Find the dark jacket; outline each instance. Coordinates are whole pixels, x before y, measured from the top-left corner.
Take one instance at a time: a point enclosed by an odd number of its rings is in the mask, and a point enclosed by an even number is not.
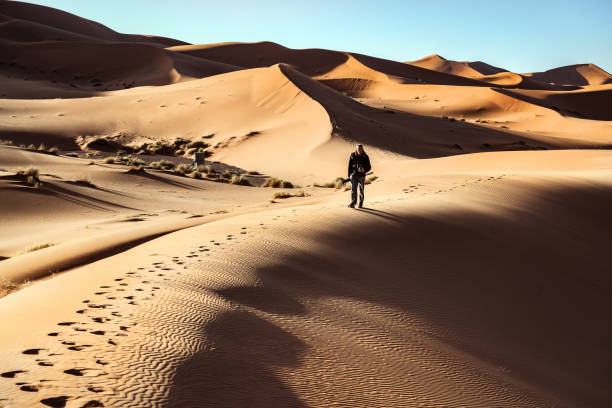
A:
[[[350,178],[353,173],[356,173],[360,175],[365,176],[365,172],[366,173],[371,170],[371,166],[370,161],[368,156],[365,152],[361,155],[357,155],[355,152],[351,153],[348,165],[348,177]],[[358,168],[363,166],[364,172],[362,173],[358,173]]]

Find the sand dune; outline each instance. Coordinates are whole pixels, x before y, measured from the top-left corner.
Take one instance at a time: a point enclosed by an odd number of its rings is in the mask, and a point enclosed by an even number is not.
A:
[[[452,62],[436,54],[408,64],[345,51],[288,48],[272,42],[192,45],[168,38],[118,33],[100,24],[53,8],[0,0],[0,342],[0,407],[319,407],[605,407],[609,402],[610,277],[607,250],[612,222],[612,128],[610,75],[590,63],[530,74],[513,73],[481,62]],[[374,167],[367,179],[365,209],[346,209],[350,194],[336,178],[346,176],[346,162],[356,143],[363,143]],[[206,166],[193,170],[194,153],[204,153]]]
[[[3,368],[2,395],[24,405],[62,396],[67,403],[81,406],[94,400],[107,406],[234,406],[248,403],[253,406],[319,406],[341,402],[361,406],[464,405],[478,407],[604,406],[608,398],[606,352],[608,298],[602,290],[609,282],[604,248],[611,219],[603,209],[610,204],[609,152],[507,152],[429,160],[424,174],[403,173],[389,183],[377,185],[371,209],[347,214],[340,197],[315,205],[244,214],[178,232],[31,287],[1,300],[0,307],[20,312],[0,314],[3,326],[16,328],[2,339]],[[33,308],[39,301],[55,305],[51,314]],[[36,388],[38,392],[22,392],[15,382]],[[43,369],[48,382],[37,381]],[[570,327],[577,335],[565,335]]]
[[[529,76],[538,81],[566,85],[584,86],[591,85],[599,85],[612,83],[612,75],[597,66],[593,64],[579,64],[556,68],[542,72],[531,73],[523,75]]]
[[[169,38],[147,35],[141,35],[121,34],[101,24],[54,8],[16,1],[2,1],[0,5],[0,13],[8,18],[9,27],[21,32],[24,37],[16,36],[14,31],[2,28],[3,34],[9,34],[14,41],[31,41],[34,37],[39,41],[72,41],[78,38],[86,38],[114,42],[122,41],[135,42],[145,42],[161,46],[173,46],[187,43]],[[28,28],[34,28],[33,32],[29,32]]]

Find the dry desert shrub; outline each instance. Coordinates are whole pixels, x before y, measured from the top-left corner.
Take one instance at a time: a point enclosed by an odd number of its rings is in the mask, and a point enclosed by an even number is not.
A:
[[[46,145],[45,147],[44,143],[41,143],[38,148],[37,150],[40,151],[45,151],[46,149]]]
[[[31,167],[24,170],[20,170],[16,173],[21,176],[25,179],[26,183],[36,188],[40,187],[39,170],[33,167]]]
[[[42,243],[35,244],[23,249],[16,253],[16,256],[36,251],[42,249],[50,247],[54,245],[55,245],[55,243],[45,242],[40,242]]]
[[[302,190],[299,191],[295,193],[286,192],[282,192],[276,193],[273,196],[273,200],[276,199],[284,199],[294,197],[304,197],[309,195]]]
[[[196,148],[197,149],[201,148],[205,148],[209,147],[209,144],[205,142],[201,141],[192,141],[188,143],[184,146],[188,149]]]
[[[334,181],[326,183],[322,185],[320,185],[315,183],[314,185],[318,187],[332,188],[339,189],[348,181],[343,178],[344,177],[337,177]]]
[[[248,186],[252,186],[251,182],[245,177],[241,175],[235,175],[237,174],[233,175],[230,181],[231,184]]]
[[[0,278],[0,298],[5,296],[16,290],[19,286],[9,279],[5,278]]]
[[[272,177],[266,179],[262,187],[281,188],[293,188],[293,184],[291,182]]]
[[[175,167],[174,172],[179,174],[184,175],[189,173],[192,172],[193,168],[192,166],[187,164],[182,163]]]
[[[107,164],[114,164],[115,162],[115,158],[113,157],[108,157],[103,161]]]
[[[161,161],[151,162],[150,166],[155,169],[168,170],[172,170],[176,165],[172,161],[164,160],[159,160]]]
[[[58,149],[56,146],[52,147],[47,151],[52,154],[56,154],[57,155],[59,150]]]
[[[372,175],[374,176],[371,176],[365,179],[364,184],[369,184],[378,179],[378,176]]]
[[[197,167],[197,171],[198,171],[205,174],[209,174],[213,173],[213,171],[210,165],[200,165]]]

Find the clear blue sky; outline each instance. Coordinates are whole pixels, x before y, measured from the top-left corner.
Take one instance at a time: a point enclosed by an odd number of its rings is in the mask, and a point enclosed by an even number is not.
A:
[[[500,1],[468,0],[388,0],[384,1],[342,0],[281,1],[277,0],[175,0],[171,1],[131,0],[44,0],[31,2],[58,8],[101,23],[119,32],[167,36],[192,43],[272,41],[293,48],[323,48],[361,53],[401,61],[413,60],[435,53],[449,59],[464,61],[480,60],[516,72],[540,71],[564,65],[591,62],[612,73],[612,0],[504,0]]]

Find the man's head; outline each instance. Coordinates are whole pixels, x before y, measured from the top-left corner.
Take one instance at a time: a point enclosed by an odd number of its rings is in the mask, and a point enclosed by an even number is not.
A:
[[[356,147],[356,151],[355,151],[357,155],[362,155],[364,151],[363,146],[362,144],[357,144]]]

